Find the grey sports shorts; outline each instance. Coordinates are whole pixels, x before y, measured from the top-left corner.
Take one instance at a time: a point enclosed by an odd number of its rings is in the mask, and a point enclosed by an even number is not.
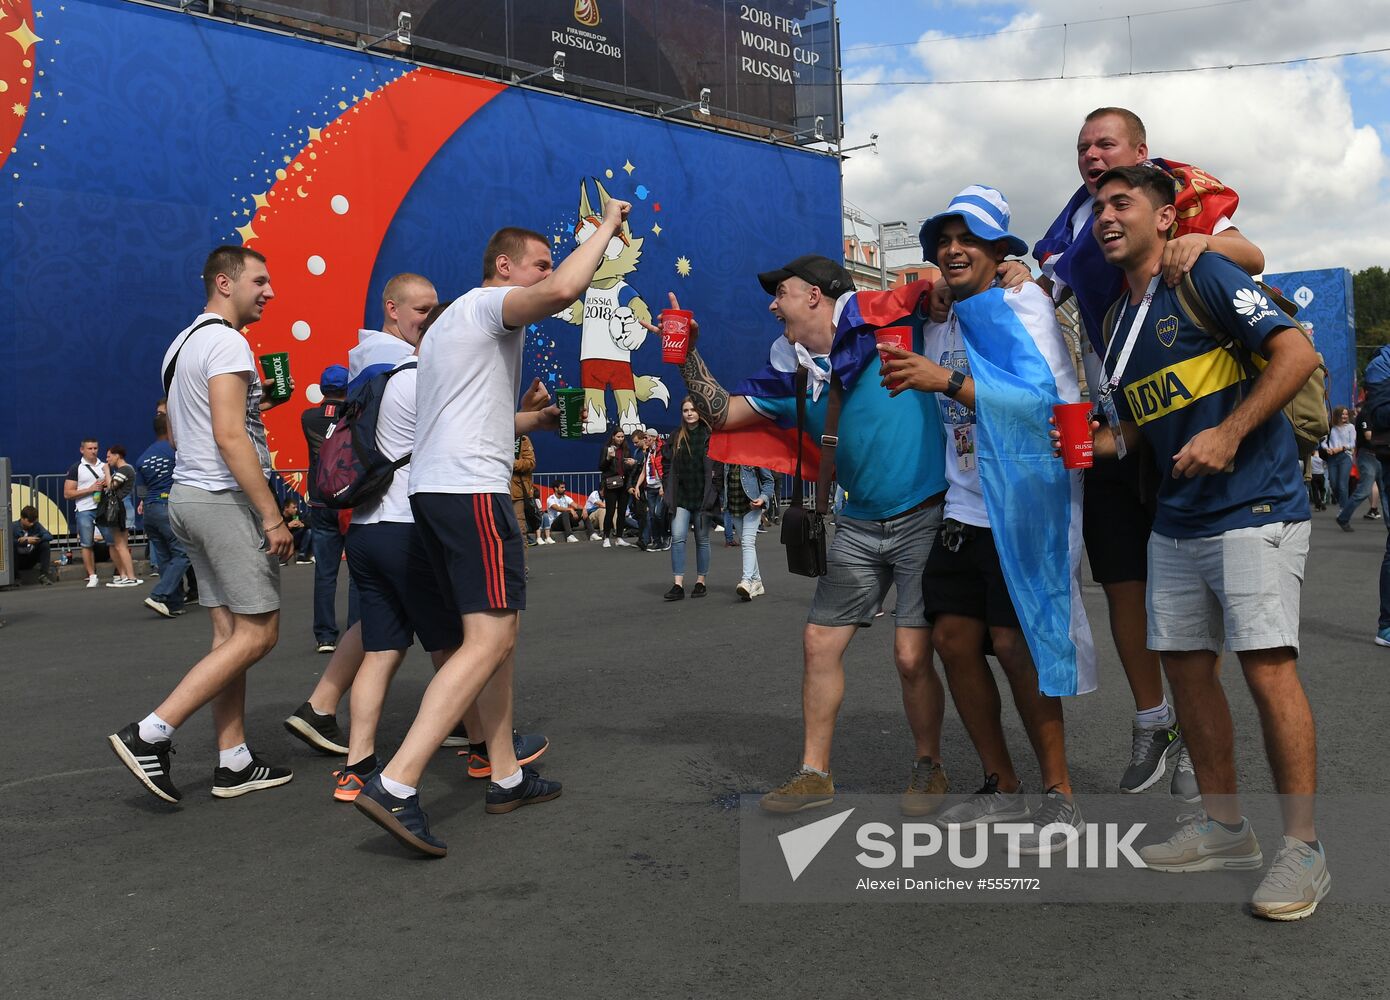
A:
[[[1289,647],[1298,652],[1301,591],[1310,536],[1310,521],[1276,523],[1231,530],[1213,537],[1176,539],[1153,533],[1149,540],[1148,619],[1148,647],[1157,651],[1229,650],[1235,652]]]
[[[867,521],[840,516],[827,557],[827,575],[820,577],[807,620],[821,626],[870,625],[892,584],[897,588],[896,627],[927,627],[922,588],[922,575],[942,520],[943,504],[937,503],[884,521]]]
[[[169,517],[171,527],[184,547],[197,576],[200,606],[223,607],[236,614],[257,614],[280,610],[280,590],[279,561],[268,552],[260,517],[242,492],[233,490],[211,491],[183,484],[175,484],[170,492]]]

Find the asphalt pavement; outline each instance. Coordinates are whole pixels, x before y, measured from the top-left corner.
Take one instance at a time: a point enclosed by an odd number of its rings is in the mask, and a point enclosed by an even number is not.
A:
[[[739,552],[716,535],[708,598],[663,603],[670,579],[667,555],[565,543],[530,550],[529,610],[523,615],[516,696],[518,725],[552,740],[541,768],[566,786],[560,799],[500,817],[483,814],[484,782],[467,778],[462,758],[442,749],[423,782],[423,802],[451,854],[440,862],[413,858],[355,810],[331,799],[334,762],[288,737],[280,721],[306,697],[329,658],[315,654],[310,626],[313,567],[286,566],[281,643],[249,676],[248,729],[254,750],[296,771],[290,785],[225,801],[209,796],[215,748],[206,711],[178,731],[173,773],[185,800],[172,808],[145,792],[111,755],[105,736],[148,712],[206,648],[211,633],[203,610],[165,621],[140,606],[151,588],[85,590],[80,582],[0,591],[0,707],[11,769],[2,782],[6,939],[0,994],[11,997],[860,997],[876,994],[1017,997],[1388,995],[1383,947],[1390,900],[1346,902],[1362,872],[1338,867],[1337,843],[1327,844],[1334,891],[1312,919],[1284,926],[1254,920],[1236,903],[1035,904],[1003,902],[758,903],[740,898],[739,795],[774,787],[796,766],[800,745],[800,632],[814,582],[788,575],[774,533],[758,538],[768,595],[749,604],[735,600]],[[1373,646],[1384,524],[1356,519],[1354,534],[1339,532],[1330,513],[1316,515],[1303,599],[1301,671],[1319,724],[1321,790],[1330,795],[1378,792],[1390,650]],[[891,657],[891,614],[853,640],[833,765],[842,792],[893,794],[906,785],[912,754]],[[1066,706],[1073,785],[1080,791],[1112,791],[1128,759],[1132,703],[1105,627],[1103,594],[1089,583],[1084,592],[1101,656],[1102,689]],[[1253,705],[1236,669],[1224,672],[1237,727],[1239,779],[1249,792],[1270,791]],[[428,659],[415,649],[398,675],[379,732],[384,748],[400,741],[429,677]],[[948,708],[943,749],[954,792],[979,784],[978,765],[954,711]],[[1025,782],[1038,782],[1008,698],[1004,718]]]

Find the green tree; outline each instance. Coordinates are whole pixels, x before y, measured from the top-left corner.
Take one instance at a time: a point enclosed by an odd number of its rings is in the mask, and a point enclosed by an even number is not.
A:
[[[1379,347],[1390,342],[1390,272],[1379,266],[1372,266],[1353,275],[1353,292],[1356,318],[1355,327],[1358,368],[1363,368]]]

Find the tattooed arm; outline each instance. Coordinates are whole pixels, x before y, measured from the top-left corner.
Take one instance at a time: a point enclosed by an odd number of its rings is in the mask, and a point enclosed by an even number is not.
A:
[[[695,409],[715,429],[735,429],[753,424],[764,417],[742,396],[731,396],[712,374],[696,348],[699,326],[692,318],[689,345],[686,359],[681,365],[681,371]],[[642,323],[648,330],[659,335],[660,327],[646,322]],[[675,293],[669,293],[672,309],[680,309]]]

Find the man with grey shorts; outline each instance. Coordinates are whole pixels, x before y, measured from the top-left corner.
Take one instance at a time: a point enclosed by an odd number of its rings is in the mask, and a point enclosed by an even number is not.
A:
[[[1147,438],[1160,462],[1162,481],[1148,552],[1148,645],[1159,653],[1182,719],[1205,813],[1165,841],[1139,851],[1149,869],[1170,872],[1261,868],[1262,850],[1237,801],[1232,719],[1219,677],[1217,655],[1223,646],[1235,653],[1255,702],[1283,815],[1283,847],[1251,900],[1254,915],[1280,922],[1308,917],[1331,889],[1325,855],[1314,828],[1316,741],[1312,712],[1297,673],[1299,605],[1309,538],[1310,510],[1292,430],[1282,411],[1319,364],[1306,334],[1235,263],[1215,253],[1201,254],[1177,290],[1153,279],[1176,215],[1172,178],[1148,167],[1110,169],[1098,179],[1093,230],[1108,262],[1125,270],[1130,293],[1112,307],[1107,327],[1113,331],[1100,389],[1108,426],[1097,434],[1095,454],[1102,459]]]
[[[168,416],[176,457],[169,503],[169,519],[197,574],[201,605],[208,609],[213,629],[212,647],[152,713],[109,737],[112,750],[148,791],[167,801],[178,802],[182,795],[171,780],[169,760],[172,733],[202,706],[211,702],[220,756],[211,787],[214,797],[227,798],[288,783],[293,773],[265,762],[248,748],[244,728],[246,671],[274,647],[278,638],[280,561],[292,554],[294,542],[266,479],[272,470],[261,413],[273,404],[265,399],[252,352],[240,329],[260,319],[264,306],[273,296],[264,256],[245,247],[221,246],[209,255],[202,275],[208,298],[204,312],[169,345],[160,369],[168,396]]]
[[[879,382],[879,361],[872,339],[861,335],[868,324],[836,329],[837,300],[849,307],[855,294],[852,278],[841,265],[811,254],[757,277],[772,300],[769,309],[785,327],[785,341],[777,341],[768,371],[747,383],[748,393],[731,396],[715,379],[693,346],[681,371],[697,408],[716,430],[754,427],[769,419],[784,427],[796,426],[796,401],[792,392],[754,394],[752,387],[789,386],[797,364],[815,366],[807,380],[806,433],[815,441],[823,436],[830,390],[825,384],[832,370],[843,387],[835,476],[848,495],[828,555],[828,573],[819,578],[804,633],[803,714],[805,730],[801,765],[786,782],[760,799],[763,810],[785,813],[829,805],[835,795],[829,760],[835,722],[844,694],[843,655],[858,628],[870,626],[891,584],[897,588],[894,652],[916,754],[901,809],[907,816],[932,813],[947,790],[947,777],[940,763],[940,738],[945,692],[932,663],[930,632],[923,608],[922,573],[939,525],[946,486],[941,418],[933,395],[912,392],[895,397]],[[910,320],[916,349],[921,351],[923,315],[919,310]]]

